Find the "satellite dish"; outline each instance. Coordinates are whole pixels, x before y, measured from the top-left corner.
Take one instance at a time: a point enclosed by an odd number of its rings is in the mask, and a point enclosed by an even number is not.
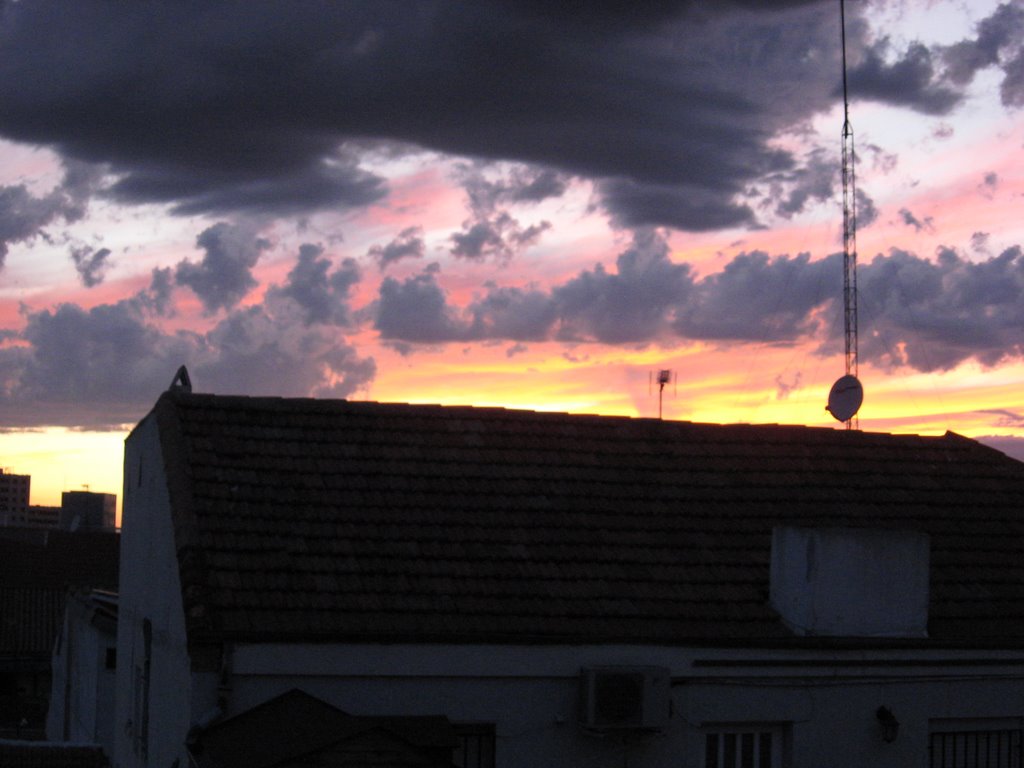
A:
[[[829,394],[826,410],[830,412],[835,419],[842,422],[849,421],[858,411],[862,404],[864,395],[863,388],[857,377],[847,374],[838,379],[833,385]]]

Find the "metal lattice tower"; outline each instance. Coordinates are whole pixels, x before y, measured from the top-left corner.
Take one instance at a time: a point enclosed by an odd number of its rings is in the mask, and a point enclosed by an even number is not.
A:
[[[856,225],[856,189],[854,135],[849,116],[849,106],[847,84],[846,46],[845,33],[845,0],[840,0],[843,84],[844,120],[842,131],[843,236],[844,255],[843,260],[844,321],[845,343],[845,369],[847,375],[858,376],[859,361],[858,356],[857,262]],[[854,428],[854,418],[846,420],[847,429]]]

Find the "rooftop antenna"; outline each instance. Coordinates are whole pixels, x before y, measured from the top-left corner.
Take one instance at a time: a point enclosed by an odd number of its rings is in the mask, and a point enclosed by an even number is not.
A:
[[[666,385],[672,383],[677,389],[677,377],[674,371],[667,369],[657,370],[658,398],[658,420],[662,419],[663,393]],[[649,373],[649,394],[653,384],[653,373]]]
[[[840,1],[844,120],[842,131],[843,236],[843,271],[845,362],[845,375],[835,382],[830,392],[826,408],[837,420],[845,422],[846,430],[859,428],[857,413],[863,401],[863,388],[859,380],[857,286],[856,195],[854,136],[849,114],[845,26],[845,0]]]

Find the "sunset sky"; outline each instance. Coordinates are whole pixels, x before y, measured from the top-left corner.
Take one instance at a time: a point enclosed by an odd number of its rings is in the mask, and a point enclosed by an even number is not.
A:
[[[603,0],[573,11],[546,0],[135,3],[0,1],[0,467],[32,476],[33,504],[59,503],[60,491],[89,487],[120,494],[122,440],[186,363],[196,391],[482,405],[637,416],[658,414],[650,373],[670,368],[678,379],[665,390],[664,417],[707,422],[795,423],[843,428],[824,409],[830,385],[843,373],[840,5],[838,0],[728,2]],[[953,429],[1024,457],[1024,0],[849,0],[846,8],[851,118],[857,146],[861,429],[934,434]]]

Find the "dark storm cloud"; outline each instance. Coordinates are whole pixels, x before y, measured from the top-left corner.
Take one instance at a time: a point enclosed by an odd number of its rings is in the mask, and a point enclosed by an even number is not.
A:
[[[841,350],[842,304],[837,286],[841,283],[842,254],[836,253],[814,261],[806,254],[773,256],[757,251],[738,254],[719,272],[697,279],[688,265],[671,262],[663,236],[643,231],[618,258],[615,273],[599,264],[551,290],[487,284],[484,293],[463,307],[450,304],[436,267],[404,281],[386,279],[374,308],[376,328],[384,339],[395,344],[489,341],[537,342],[548,341],[638,344],[688,340],[727,344],[741,342],[792,344],[816,339],[819,354],[836,354]],[[931,261],[901,250],[860,261],[858,291],[860,307],[860,360],[885,368],[907,367],[924,372],[949,369],[971,359],[988,367],[1008,358],[1024,358],[1024,256],[1016,245],[984,261],[972,261],[945,247]]]
[[[375,327],[386,340],[419,343],[494,340],[529,341],[551,340],[620,343],[648,342],[670,332],[669,321],[675,308],[685,299],[694,286],[690,266],[671,263],[664,238],[650,231],[636,234],[633,245],[618,257],[616,273],[609,273],[600,264],[548,292],[536,287],[501,287],[494,284],[485,285],[486,293],[462,309],[450,305],[435,268],[400,282],[389,277],[382,285],[376,308]]]
[[[472,318],[470,336],[483,339],[505,339],[519,341],[541,341],[549,337],[558,319],[558,307],[549,294],[536,288],[502,287],[489,283],[486,296],[470,305],[468,312]]]
[[[872,100],[899,106],[905,106],[927,114],[946,115],[962,101],[963,91],[951,83],[944,81],[936,63],[936,58],[928,48],[919,43],[912,44],[903,55],[891,63],[887,61],[889,42],[884,39],[866,51],[861,61],[847,70],[850,92],[855,98]]]
[[[976,262],[963,258],[949,248],[941,249],[935,262],[895,249],[887,256],[877,256],[859,270],[859,289],[861,316],[861,357],[884,366],[907,366],[925,372],[950,369],[971,358],[989,367],[1007,358],[1020,358],[1024,352],[1024,341],[1019,330],[1024,324],[1024,258],[1019,247],[1015,246],[985,261]]]
[[[641,231],[636,234],[632,246],[617,257],[617,273],[607,273],[600,264],[553,290],[552,295],[560,317],[558,337],[568,340],[592,339],[608,343],[640,342],[652,340],[665,332],[667,321],[675,308],[686,302],[693,287],[693,276],[689,265],[670,262],[668,246],[663,237],[655,233]]]
[[[151,282],[148,290],[139,294],[140,300],[144,301],[147,309],[153,314],[160,316],[165,316],[171,313],[173,309],[171,298],[173,291],[173,270],[169,268],[153,268],[151,275]]]
[[[818,321],[815,312],[829,302],[828,279],[839,275],[838,256],[811,263],[807,255],[772,259],[761,253],[741,254],[720,273],[697,281],[689,265],[672,263],[665,238],[655,232],[643,230],[617,259],[615,272],[609,272],[600,264],[549,290],[488,285],[486,293],[463,309],[450,305],[434,270],[400,282],[391,279],[382,286],[377,309],[376,327],[387,340],[426,343],[478,340],[543,341],[593,341],[611,344],[647,343],[661,339],[742,340],[790,342],[807,335]]]
[[[414,226],[403,230],[390,242],[385,245],[375,245],[370,248],[367,255],[378,263],[379,268],[383,270],[395,262],[408,258],[423,258],[426,247],[423,237],[423,231],[421,227]]]
[[[60,214],[60,204],[48,196],[44,198],[34,197],[24,185],[0,186],[0,266],[4,264],[10,244],[31,239]]]
[[[100,177],[99,171],[92,166],[71,161],[64,164],[64,174],[62,180],[52,191],[42,196],[35,196],[23,184],[0,187],[0,268],[3,267],[10,245],[19,242],[31,241],[34,237],[44,234],[44,228],[58,221],[73,222],[84,216],[88,200]]]
[[[1020,50],[1016,56],[1007,62],[1004,66],[1005,77],[1001,85],[1001,97],[1004,104],[1015,107],[1024,106],[1024,50]]]
[[[503,261],[508,261],[522,250],[536,243],[542,234],[551,227],[550,223],[545,221],[523,228],[519,221],[506,212],[501,212],[491,216],[478,218],[465,222],[463,231],[452,234],[450,238],[453,244],[449,252],[456,257],[479,261],[490,257]]]
[[[488,168],[482,164],[463,164],[458,168],[457,179],[466,192],[471,211],[477,216],[486,217],[495,211],[499,206],[517,203],[537,203],[549,198],[556,198],[564,194],[567,187],[567,178],[551,169],[514,167],[507,174],[493,180],[485,172]]]
[[[857,224],[859,228],[866,228],[875,222],[878,218],[879,212],[872,198],[865,192],[863,188],[857,188],[855,197],[856,201],[856,214]]]
[[[283,23],[280,3],[260,0],[236,4],[195,2],[112,5],[96,0],[5,4],[0,32],[0,134],[22,142],[53,147],[67,157],[108,164],[116,179],[106,192],[124,201],[169,203],[177,212],[287,214],[370,205],[387,194],[384,182],[359,164],[358,149],[372,143],[417,147],[486,161],[507,160],[536,167],[531,183],[481,191],[509,203],[557,195],[569,176],[600,181],[604,208],[623,226],[661,225],[693,230],[755,225],[755,216],[742,199],[746,188],[766,175],[799,168],[797,158],[772,146],[771,139],[837,104],[838,18],[834,2],[605,3],[584,13],[549,3],[504,0],[353,3],[293,0]],[[854,5],[848,13],[850,46],[863,54],[849,73],[855,98],[881,100],[934,115],[957,105],[973,73],[986,66],[1004,67],[1004,100],[1014,104],[1021,59],[981,29],[972,53],[933,52],[920,45],[891,52],[884,41],[867,48],[868,30]],[[789,209],[798,204],[807,187],[790,196]]]
[[[284,215],[300,214],[311,210],[333,208],[340,209],[362,207],[378,201],[386,195],[386,186],[383,180],[360,169],[354,160],[340,156],[336,158],[327,157],[286,172],[271,168],[272,181],[263,176],[266,169],[243,168],[236,171],[206,172],[199,179],[191,169],[183,170],[134,171],[108,188],[107,194],[122,202],[132,202],[156,200],[176,201],[171,210],[179,214],[227,213],[236,212]]]
[[[271,243],[257,235],[253,227],[245,225],[234,225],[222,222],[205,229],[197,238],[197,246],[206,252],[199,264],[187,261],[180,262],[175,269],[175,280],[177,285],[190,287],[201,301],[206,312],[211,315],[220,309],[230,309],[258,284],[252,274],[252,269],[258,261],[261,252],[269,247]]]
[[[598,186],[604,206],[618,226],[636,228],[662,225],[690,231],[711,231],[719,229],[753,225],[755,220],[754,212],[747,206],[733,203],[730,196],[709,194],[700,190],[664,184],[646,184],[624,179],[602,181]]]
[[[492,255],[501,258],[510,258],[511,253],[502,236],[500,225],[502,220],[489,221],[484,220],[466,222],[464,231],[455,233],[451,237],[453,245],[450,251],[454,256],[473,260],[479,260]],[[509,216],[506,221],[510,220]]]
[[[992,14],[977,25],[976,37],[966,39],[944,49],[942,55],[951,81],[959,85],[967,84],[982,69],[994,66],[1002,70],[1004,77],[1001,87],[1002,102],[1009,106],[1021,106],[1024,102],[1024,24],[1024,4],[1016,0],[1000,5]]]
[[[166,335],[146,323],[134,301],[128,300],[111,305],[103,305],[87,310],[72,304],[63,304],[52,311],[28,312],[21,337],[26,346],[0,349],[0,378],[6,383],[0,398],[0,409],[4,423],[17,426],[43,424],[100,427],[136,421],[167,385],[177,366],[190,357],[197,347],[197,339],[189,334]]]
[[[549,169],[515,167],[493,179],[485,172],[494,171],[485,164],[461,164],[457,171],[457,179],[465,190],[472,217],[463,223],[462,231],[454,233],[449,237],[453,244],[449,252],[456,257],[477,261],[489,258],[508,261],[524,249],[532,246],[551,225],[546,221],[524,227],[507,209],[507,205],[538,203],[549,198],[561,196],[566,190],[567,182],[562,176]]]
[[[772,138],[836,103],[838,18],[832,2],[620,3],[600,12],[565,12],[554,4],[491,0],[469,3],[429,0],[371,3],[291,2],[284,24],[280,4],[266,0],[237,4],[195,2],[112,5],[95,0],[67,3],[41,1],[5,5],[0,42],[0,133],[14,140],[53,147],[67,157],[107,163],[116,180],[106,192],[124,201],[169,203],[178,213],[288,213],[368,205],[387,194],[382,182],[359,164],[355,149],[376,141],[489,160],[509,160],[541,168],[528,183],[488,190],[505,204],[557,196],[569,176],[603,180],[604,207],[624,226],[663,225],[696,230],[753,225],[756,217],[740,198],[753,180],[798,165],[792,156],[769,145]],[[890,82],[917,69],[878,64],[866,80]],[[937,90],[922,89],[922,97],[902,100],[914,108],[934,110]]]
[[[380,284],[378,304],[376,308],[375,327],[384,339],[391,340],[424,343],[432,343],[465,340],[468,332],[465,325],[457,317],[455,311],[448,306],[446,294],[437,281],[438,264],[431,264],[423,273],[401,281],[388,277]]]
[[[71,257],[83,285],[88,288],[94,287],[102,282],[106,270],[110,265],[107,260],[111,253],[110,249],[106,248],[95,250],[89,246],[71,247]]]
[[[914,229],[915,232],[920,232],[923,230],[930,231],[934,231],[934,222],[932,217],[925,217],[924,220],[918,219],[908,208],[902,208],[899,211],[900,220],[906,225]]]
[[[348,257],[331,273],[332,262],[323,256],[323,247],[312,244],[302,244],[296,264],[289,273],[285,286],[272,286],[268,291],[268,298],[284,297],[291,300],[302,309],[304,323],[308,326],[314,324],[326,324],[345,327],[354,323],[348,302],[350,289],[362,279],[362,273],[357,262]]]
[[[124,301],[87,309],[66,303],[53,310],[27,311],[24,331],[11,335],[22,344],[0,348],[0,421],[11,426],[57,425],[103,429],[137,421],[165,388],[179,365],[187,364],[197,390],[257,395],[344,397],[366,386],[375,377],[374,359],[360,357],[354,348],[323,325],[309,327],[293,313],[262,305],[229,312],[208,334],[164,332],[151,322],[163,290],[169,288],[168,274],[157,271],[150,289]]]
[[[204,340],[205,355],[200,355],[192,368],[194,380],[203,390],[221,393],[268,394],[283,396],[299,396],[344,397],[366,386],[374,377],[376,369],[373,358],[361,358],[353,347],[321,328],[292,324],[273,314],[261,305],[233,311],[207,334]]]
[[[803,164],[799,167],[789,172],[781,174],[775,179],[770,180],[773,188],[770,200],[775,202],[775,213],[787,219],[803,211],[808,203],[829,201],[833,199],[835,185],[840,170],[835,160],[834,153],[820,148],[811,151]]]
[[[710,275],[701,281],[692,299],[679,309],[675,327],[680,336],[691,339],[728,341],[791,342],[807,336],[819,327],[817,311],[832,299],[835,277],[841,274],[839,254],[812,262],[808,254],[772,258],[764,252],[738,254],[720,273]]]

